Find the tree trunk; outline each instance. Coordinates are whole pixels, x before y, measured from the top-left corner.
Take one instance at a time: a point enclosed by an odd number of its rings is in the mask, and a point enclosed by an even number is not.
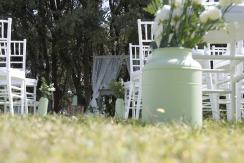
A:
[[[84,77],[83,75],[84,81],[84,91],[86,104],[88,105],[90,101],[91,97],[91,89],[92,91],[91,85],[91,81],[92,83],[91,78],[92,74],[91,67],[92,67],[91,65],[92,63],[91,58],[92,58],[91,56],[93,55],[93,51],[92,46],[90,41],[87,41],[84,46],[84,51],[83,62],[84,68],[83,73]]]
[[[53,98],[54,102],[53,110],[57,113],[61,110],[60,106],[61,92],[59,85],[60,81],[58,80],[60,79],[58,75],[58,58],[57,54],[58,52],[55,46],[56,44],[56,39],[55,35],[53,35],[52,46],[52,57],[51,55],[52,63],[52,81],[54,84],[55,89]]]
[[[86,105],[84,99],[83,93],[83,89],[81,83],[81,75],[77,75],[77,74],[73,72],[72,77],[74,84],[74,86],[76,90],[77,100],[77,104],[80,106],[84,106]]]

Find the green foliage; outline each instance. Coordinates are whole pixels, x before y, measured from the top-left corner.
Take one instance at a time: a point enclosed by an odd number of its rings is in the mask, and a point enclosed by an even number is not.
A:
[[[75,89],[77,93],[79,101],[79,105],[85,105],[84,98],[87,98],[86,102],[88,105],[90,98],[89,93],[91,92],[90,77],[91,77],[92,57],[95,54],[99,54],[100,47],[104,44],[106,37],[103,30],[100,25],[103,20],[103,12],[101,6],[102,0],[91,0],[87,1],[71,0],[64,1],[60,0],[51,1],[47,0],[36,1],[30,0],[2,0],[0,4],[0,13],[2,17],[13,17],[13,22],[12,39],[27,39],[27,69],[30,70],[28,77],[37,78],[42,78],[42,77],[55,84],[56,90],[54,93],[54,109],[58,112],[61,107],[61,100],[69,88]],[[34,14],[33,10],[38,12]]]
[[[207,31],[214,30],[218,30],[224,27],[224,22],[223,17],[224,15],[232,5],[232,3],[227,6],[212,6],[211,10],[207,10],[210,9],[205,7],[198,1],[194,1],[190,0],[180,1],[169,0],[169,1],[152,0],[151,2],[145,10],[149,13],[155,15],[153,31],[155,42],[153,48],[173,47],[177,47],[194,48],[196,45],[204,43],[203,38]]]
[[[109,87],[113,92],[116,97],[119,98],[124,98],[124,93],[125,89],[124,91],[124,86],[122,82],[123,81],[120,81],[112,80]]]
[[[133,43],[137,42],[138,38],[137,27],[137,19],[152,19],[152,16],[146,13],[142,8],[146,7],[149,2],[149,0],[119,0],[115,1],[113,0],[109,0],[110,4],[110,9],[111,9],[108,14],[107,13],[108,17],[106,24],[108,25],[108,43],[110,44],[106,45],[108,49],[110,54],[117,55],[127,55],[128,51],[128,43]]]
[[[145,11],[153,15],[155,14],[162,5],[161,0],[153,0],[149,3],[151,4],[148,4],[148,6],[144,8]]]
[[[41,93],[41,96],[47,98],[51,99],[49,98],[51,98],[54,91],[55,91],[54,84],[53,83],[49,84],[47,82],[45,79],[46,78],[42,78],[42,83],[40,88],[39,89]]]

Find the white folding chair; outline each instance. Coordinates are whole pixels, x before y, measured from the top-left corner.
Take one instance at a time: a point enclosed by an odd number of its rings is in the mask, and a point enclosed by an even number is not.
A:
[[[131,109],[132,113],[132,118],[139,119],[140,114],[142,107],[142,98],[141,100],[142,94],[142,87],[141,89],[142,81],[142,69],[151,55],[151,51],[150,46],[143,46],[141,49],[139,45],[135,45],[129,44],[130,60],[130,75],[131,79],[129,82],[125,83],[125,109],[125,118],[127,119],[129,115],[129,112]]]
[[[20,114],[24,114],[24,108],[26,96],[25,75],[26,47],[26,40],[22,41],[11,41],[11,29],[12,19],[10,18],[7,20],[0,20],[0,87],[2,95],[0,99],[0,104],[4,106],[4,111],[9,111],[11,115],[14,115],[14,109],[20,110]]]
[[[138,19],[137,21],[138,27],[139,43],[140,46],[150,45],[150,43],[154,40],[152,30],[153,22],[151,21],[141,21],[141,19]]]
[[[193,50],[193,56],[199,54],[203,55],[208,59],[203,60],[198,60],[202,67],[203,74],[202,76],[202,80],[203,100],[202,104],[203,108],[203,112],[211,112],[212,114],[213,119],[218,120],[220,119],[220,111],[226,111],[224,110],[220,110],[220,103],[223,103],[223,99],[221,102],[219,98],[221,96],[219,95],[226,96],[226,91],[225,92],[223,91],[222,90],[229,90],[227,87],[223,88],[222,87],[221,92],[220,89],[217,85],[218,80],[219,82],[218,76],[220,72],[220,69],[214,68],[214,62],[210,57],[208,58],[208,56],[214,55],[218,55],[214,53],[215,49],[210,49],[209,47],[211,46],[209,46],[202,49]]]
[[[129,116],[129,112],[132,111],[132,118],[136,119],[138,117],[140,116],[136,114],[140,112],[136,110],[138,109],[139,111],[141,108],[141,106],[137,106],[137,104],[141,103],[141,99],[139,99],[140,91],[140,85],[141,81],[140,81],[142,65],[141,60],[140,46],[136,45],[129,44],[130,60],[130,81],[126,82],[125,85],[125,118],[127,119]]]
[[[8,103],[10,113],[13,115],[14,113],[14,107],[13,105],[15,101],[20,99],[21,103],[21,111],[25,110],[24,109],[24,81],[24,71],[20,71],[17,69],[12,69],[10,64],[11,60],[11,27],[12,19],[9,18],[8,20],[0,20],[0,32],[1,30],[0,43],[1,62],[0,73],[1,77],[0,78],[2,84],[4,80],[8,84],[4,85],[1,85],[2,90],[7,96],[3,99],[2,103],[4,103],[4,107],[6,110],[6,106]],[[12,85],[12,81],[14,78],[23,81],[21,84],[21,88]]]
[[[25,113],[28,114],[29,112],[29,108],[32,108],[33,110],[33,114],[36,114],[36,104],[37,106],[36,97],[36,91],[37,91],[36,89],[38,80],[34,79],[27,78],[25,79],[26,85],[26,98],[25,109]]]

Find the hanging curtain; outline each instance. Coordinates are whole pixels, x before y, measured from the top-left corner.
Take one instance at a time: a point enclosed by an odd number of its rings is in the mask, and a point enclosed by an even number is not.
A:
[[[120,57],[97,57],[94,62],[93,65],[92,82],[92,86],[93,92],[92,99],[90,103],[90,106],[94,108],[98,108],[96,99],[99,97],[99,89],[106,88],[104,89],[109,88],[109,86],[110,82],[118,77],[122,64],[122,58]]]

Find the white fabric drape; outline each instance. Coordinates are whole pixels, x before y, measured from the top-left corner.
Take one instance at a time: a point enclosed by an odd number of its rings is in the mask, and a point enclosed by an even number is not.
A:
[[[122,65],[122,62],[123,58],[119,57],[103,57],[99,58],[95,58],[95,60],[93,64],[92,81],[92,86],[93,92],[92,99],[90,103],[90,106],[94,108],[97,108],[97,102],[96,100],[99,96],[99,89],[104,88],[108,88],[110,83],[113,79],[116,79],[118,75]]]

